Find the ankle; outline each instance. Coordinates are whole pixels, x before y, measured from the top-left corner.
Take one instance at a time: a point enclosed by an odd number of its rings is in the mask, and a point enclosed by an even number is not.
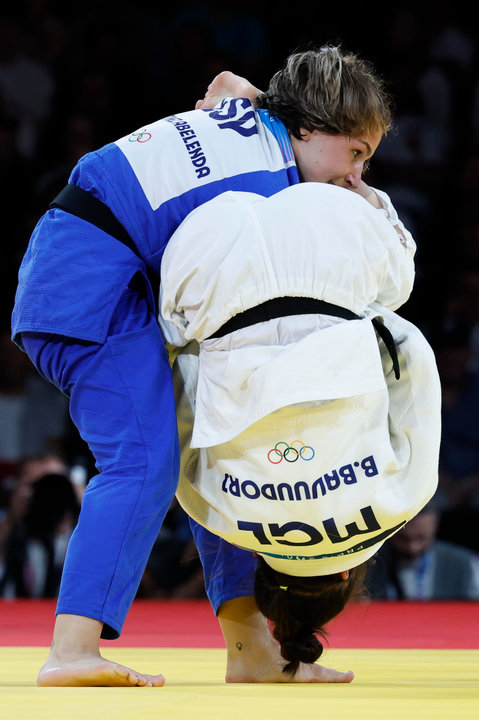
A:
[[[103,625],[101,622],[90,618],[79,616],[62,614],[57,616],[54,631],[50,657],[62,662],[66,662],[86,657],[99,656],[99,645],[101,632]]]

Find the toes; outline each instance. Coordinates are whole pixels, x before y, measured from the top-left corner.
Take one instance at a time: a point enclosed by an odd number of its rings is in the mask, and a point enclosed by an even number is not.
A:
[[[324,679],[326,682],[339,683],[350,683],[354,678],[354,673],[351,671],[344,672],[340,672],[332,670],[329,670],[325,675]]]
[[[127,684],[140,687],[148,686],[150,683],[149,679],[145,676],[142,675],[127,667],[120,665],[116,665],[114,669],[116,674]]]

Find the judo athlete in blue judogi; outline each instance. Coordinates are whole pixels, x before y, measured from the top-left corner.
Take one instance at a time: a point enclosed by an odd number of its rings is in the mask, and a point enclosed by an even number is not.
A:
[[[191,209],[230,187],[243,187],[270,195],[298,178],[292,156],[285,158],[280,147],[288,140],[283,124],[270,122],[265,113],[254,113],[250,101],[234,100],[219,112],[194,111],[162,120],[80,160],[68,182],[90,192],[107,205],[135,241],[139,255],[83,218],[54,207],[38,223],[22,265],[14,315],[14,331],[42,375],[70,397],[72,419],[95,457],[100,473],[87,486],[78,527],[72,539],[63,575],[57,613],[86,614],[104,622],[103,637],[117,638],[136,592],[149,554],[176,489],[178,470],[175,407],[169,366],[156,316],[155,299],[147,272],[159,273],[162,254],[170,236]]]
[[[191,111],[164,118],[83,157],[73,169],[66,189],[37,223],[21,266],[12,323],[14,341],[26,351],[40,373],[70,398],[71,417],[95,457],[98,474],[86,487],[80,518],[67,553],[57,607],[57,616],[52,651],[37,680],[42,685],[163,685],[164,677],[144,675],[102,659],[98,649],[99,638],[118,638],[139,585],[148,557],[177,487],[179,457],[173,385],[164,340],[157,320],[156,293],[149,280],[159,276],[162,256],[170,237],[194,208],[229,190],[253,192],[266,198],[301,180],[333,183],[364,193],[371,192],[361,179],[364,166],[374,152],[389,122],[383,103],[360,101],[362,126],[349,119],[353,133],[326,123],[315,109],[293,132],[266,109],[259,109],[247,98],[229,98],[213,109]],[[255,558],[217,539],[215,548],[219,558],[225,552],[221,584],[209,593],[214,609],[235,596],[250,595]],[[343,61],[335,47],[296,56],[295,64],[308,63],[309,82],[321,87],[320,75]],[[369,97],[380,96],[380,85],[352,57],[350,70],[368,87]],[[333,107],[343,121],[348,120],[348,107]],[[348,82],[344,67],[336,82]],[[198,533],[200,555],[202,539]]]

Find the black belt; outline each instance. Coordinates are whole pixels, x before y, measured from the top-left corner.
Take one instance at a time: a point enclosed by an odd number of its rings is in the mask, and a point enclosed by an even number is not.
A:
[[[288,296],[271,299],[257,306],[248,309],[234,316],[212,334],[208,339],[218,338],[239,329],[272,319],[287,316],[307,314],[324,314],[342,318],[347,320],[362,319],[360,316],[345,308],[314,298]],[[396,346],[390,330],[375,316],[371,321],[376,331],[383,341],[393,361],[393,367],[396,379],[400,377],[399,361]]]
[[[94,225],[119,241],[133,251],[139,259],[145,262],[137,248],[132,238],[107,205],[102,202],[89,192],[69,182],[60,192],[49,205],[49,208],[58,208],[84,220]],[[150,269],[145,263],[147,275],[153,290],[153,294],[156,300],[159,292],[159,276]]]
[[[302,297],[278,297],[265,302],[233,317],[216,331],[210,338],[217,338],[241,328],[271,319],[286,316],[306,314],[325,314],[349,320],[362,319],[358,315],[342,307],[318,299]],[[50,208],[59,208],[95,225],[127,246],[142,260],[141,256],[133,240],[108,207],[89,192],[69,183],[60,192],[49,205]],[[377,318],[373,318],[372,322],[378,334],[386,345],[392,359],[396,379],[400,376],[397,352],[393,337],[388,329]],[[158,278],[148,271],[147,272],[155,292],[158,287]]]
[[[139,252],[134,242],[124,227],[117,219],[109,207],[89,192],[75,185],[68,183],[60,192],[49,205],[50,208],[58,208],[70,213],[91,223],[117,239],[128,247],[139,257],[141,257]]]

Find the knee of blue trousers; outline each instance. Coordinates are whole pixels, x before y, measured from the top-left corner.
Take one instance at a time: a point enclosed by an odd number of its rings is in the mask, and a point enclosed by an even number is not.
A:
[[[119,633],[137,590],[152,547],[173,498],[177,482],[179,456],[174,395],[170,368],[158,326],[151,324],[138,330],[110,337],[102,351],[88,363],[88,371],[78,378],[71,396],[71,416],[95,456],[100,474],[89,482],[84,498],[86,512],[78,525],[84,522],[83,531],[72,539],[71,552],[76,568],[82,564],[82,558],[91,554],[95,547],[103,547],[103,556],[89,562],[90,567],[94,564],[97,581],[101,578],[98,588],[89,587],[90,599],[96,596],[96,606],[101,609],[101,618],[105,624],[103,637],[113,637]],[[62,608],[67,594],[67,583],[62,583]],[[68,578],[69,562],[66,572]]]
[[[206,593],[216,615],[224,602],[235,598],[254,595],[254,581],[257,561],[252,552],[240,549],[210,532],[194,520],[189,518],[192,534],[202,562]]]

